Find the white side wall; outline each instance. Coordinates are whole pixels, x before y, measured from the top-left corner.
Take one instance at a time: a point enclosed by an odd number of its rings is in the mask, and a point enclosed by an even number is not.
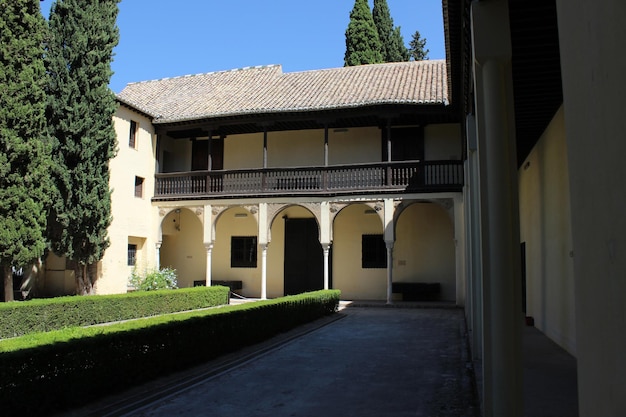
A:
[[[564,113],[561,107],[519,171],[520,207],[520,238],[526,245],[526,262],[527,314],[535,319],[535,326],[572,354],[576,355],[575,308],[575,294],[570,206],[569,180],[564,120]]]

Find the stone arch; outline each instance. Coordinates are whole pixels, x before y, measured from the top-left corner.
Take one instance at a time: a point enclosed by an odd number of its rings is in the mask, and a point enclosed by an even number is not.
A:
[[[396,240],[394,246],[394,282],[438,282],[441,287],[441,296],[443,300],[454,301],[456,297],[456,249],[454,233],[454,221],[450,217],[447,208],[435,201],[425,199],[406,201],[399,205],[394,216],[394,226],[396,230]]]
[[[308,211],[316,220],[318,231],[318,238],[321,242],[321,203],[289,203],[285,204],[279,203],[272,203],[268,205],[267,215],[268,219],[268,228],[267,233],[268,239],[268,243],[271,242],[271,230],[275,220],[278,218],[279,214],[292,207],[300,207]]]
[[[211,238],[211,242],[215,242],[216,236],[216,228],[219,221],[222,216],[233,209],[239,209],[244,211],[255,219],[257,226],[257,232],[259,223],[258,214],[258,205],[231,205],[227,206],[213,206],[211,210],[212,210]]]
[[[202,210],[198,216],[197,207],[173,207],[163,211],[163,218],[160,223],[161,245],[159,252],[161,266],[176,269],[179,287],[191,287],[195,281],[205,280],[206,263],[205,248],[203,243]]]

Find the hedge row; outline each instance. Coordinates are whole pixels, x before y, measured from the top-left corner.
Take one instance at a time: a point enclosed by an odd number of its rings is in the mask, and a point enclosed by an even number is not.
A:
[[[101,397],[207,361],[221,355],[261,341],[277,334],[336,311],[340,293],[336,290],[325,290],[271,300],[228,306],[221,308],[152,318],[104,326],[56,331],[0,341],[0,402],[3,416],[18,415],[37,415],[84,405]]]
[[[123,294],[84,297],[74,296],[45,299],[38,299],[22,302],[0,303],[0,339],[20,336],[35,332],[44,332],[78,326],[84,326],[158,315],[228,304],[229,300],[229,288],[221,286],[199,287],[174,290],[146,291]]]

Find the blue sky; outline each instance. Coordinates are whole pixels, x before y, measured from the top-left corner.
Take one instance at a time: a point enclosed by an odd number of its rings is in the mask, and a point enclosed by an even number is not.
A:
[[[110,85],[114,92],[120,92],[126,84],[133,82],[262,65],[281,64],[284,72],[292,72],[344,66],[345,34],[354,0],[318,0],[314,1],[282,0],[122,0],[119,6],[118,24],[120,31],[120,41],[114,52],[113,75]],[[407,46],[416,30],[426,39],[430,59],[444,59],[445,55],[441,0],[387,0],[395,26],[399,26]],[[47,19],[53,0],[41,1],[42,13]]]

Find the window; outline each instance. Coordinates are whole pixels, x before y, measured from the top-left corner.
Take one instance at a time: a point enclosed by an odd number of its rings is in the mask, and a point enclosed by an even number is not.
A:
[[[129,147],[134,148],[136,149],[137,145],[136,138],[138,127],[138,123],[132,120],[130,121],[129,142]]]
[[[257,236],[245,236],[247,237],[231,236],[231,267],[250,268],[257,268]]]
[[[143,190],[144,178],[136,176],[135,179],[135,186],[134,193],[135,197],[142,198],[143,196]]]
[[[128,244],[127,264],[130,266],[134,266],[136,265],[137,257],[137,245],[135,244]]]
[[[378,235],[362,235],[362,268],[387,268],[387,255],[386,246],[382,234]]]

